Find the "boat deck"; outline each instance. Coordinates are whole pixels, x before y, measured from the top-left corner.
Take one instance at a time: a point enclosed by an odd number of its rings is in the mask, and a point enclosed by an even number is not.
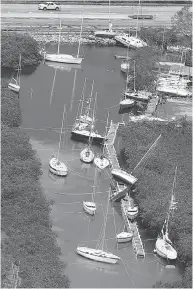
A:
[[[139,232],[138,227],[136,222],[130,222],[130,221],[127,217],[126,211],[127,209],[127,201],[121,200],[121,209],[122,215],[126,228],[128,232],[133,232],[132,244],[137,257],[145,257],[145,253]],[[133,204],[133,199],[129,197],[131,201]]]
[[[105,145],[106,150],[108,157],[109,160],[111,164],[111,168],[114,169],[120,169],[119,163],[117,157],[116,151],[114,147],[114,143],[116,136],[117,130],[120,124],[115,124],[111,121],[108,133],[107,134],[107,139],[104,145]],[[127,192],[127,186],[124,184],[120,182],[114,182],[115,186],[112,186],[115,188],[112,188],[111,193],[110,199],[113,201],[115,201],[120,198],[124,196]]]
[[[145,115],[153,115],[157,109],[157,107],[159,103],[159,98],[152,98],[149,102],[147,106],[147,108],[145,112]]]

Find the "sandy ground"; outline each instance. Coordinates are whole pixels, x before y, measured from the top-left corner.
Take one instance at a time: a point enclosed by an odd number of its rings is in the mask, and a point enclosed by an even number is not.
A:
[[[29,4],[24,5],[20,4],[1,4],[1,9],[2,29],[10,25],[53,25],[58,24],[58,20],[61,19],[63,25],[80,25],[80,19],[83,15],[84,19],[84,25],[88,25],[100,27],[104,27],[108,25],[109,14],[108,11],[108,6],[96,6],[67,5],[62,5],[62,9],[58,12],[54,11],[42,11],[37,9],[37,5],[33,4]],[[153,14],[156,18],[153,20],[139,20],[139,26],[147,26],[145,27],[154,26],[171,26],[171,18],[177,11],[181,9],[181,6],[171,6],[163,7],[147,6],[142,8],[142,14]],[[127,6],[111,6],[111,13],[110,17],[114,27],[124,27],[122,28],[130,27],[136,27],[136,21],[128,17],[128,15],[137,14],[137,7]]]

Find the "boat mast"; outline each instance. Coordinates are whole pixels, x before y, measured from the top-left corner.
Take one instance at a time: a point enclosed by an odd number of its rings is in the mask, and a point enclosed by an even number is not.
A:
[[[89,100],[89,104],[86,109],[86,116],[88,117],[89,116],[89,112],[91,107],[91,103],[92,97],[93,92],[94,80],[93,81],[91,91],[90,97]]]
[[[110,0],[109,1],[109,5],[108,9],[109,17],[109,33],[112,29],[110,19]]]
[[[60,24],[59,33],[58,46],[57,54],[59,54],[60,47],[61,33],[61,18],[60,20]]]
[[[91,144],[91,133],[93,130],[93,125],[95,117],[96,104],[97,96],[97,92],[96,92],[94,104],[93,111],[92,121],[90,129],[89,139],[88,144],[89,142],[89,148]]]
[[[58,161],[59,157],[60,148],[61,144],[62,134],[64,122],[64,119],[66,108],[64,103],[63,115],[62,118],[62,123],[60,133],[60,137],[58,149],[56,160],[57,159]]]
[[[107,135],[108,127],[109,111],[108,109],[107,115],[107,119],[105,131],[105,134],[104,143]],[[103,148],[102,152],[104,155],[104,151],[105,147],[103,142]]]
[[[140,5],[140,0],[139,0],[138,7],[138,11],[137,20],[136,33],[136,37],[137,39],[138,27],[139,13]]]
[[[134,92],[136,92],[135,79],[135,65],[136,61],[134,59]]]
[[[109,200],[109,193],[108,195],[108,200],[106,214],[104,222],[104,226],[102,239],[101,244],[101,250],[103,250],[104,246],[105,234],[106,230],[107,218],[108,214]]]
[[[85,79],[81,95],[80,103],[81,101],[81,103],[79,107],[77,113],[76,120],[78,117],[79,114],[79,125],[80,123],[80,117],[82,114],[83,107],[84,101],[84,96],[86,85],[87,78],[85,78]],[[80,107],[80,115],[79,113],[79,109]]]
[[[80,47],[81,42],[82,30],[83,22],[83,18],[82,16],[81,27],[80,34],[78,47],[77,58],[79,57]]]
[[[181,59],[180,63],[182,64],[184,51],[182,51]],[[180,80],[181,66],[180,64],[179,73],[179,80]]]
[[[17,82],[19,85],[20,87],[20,78],[21,64],[21,55],[20,53],[19,59],[19,63],[17,71],[18,71],[17,74]]]
[[[92,198],[92,202],[94,202],[95,193],[96,185],[97,181],[96,183],[97,172],[97,168],[95,168],[95,173],[94,180],[93,189]]]
[[[159,136],[151,146],[145,154],[141,159],[131,173],[131,175],[134,171],[135,169],[136,171],[136,168],[140,165],[142,161],[154,146],[156,145],[162,134],[159,135]]]

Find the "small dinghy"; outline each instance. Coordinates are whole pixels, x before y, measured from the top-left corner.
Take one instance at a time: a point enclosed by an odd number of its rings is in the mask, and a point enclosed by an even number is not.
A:
[[[86,162],[84,163],[89,163],[93,162],[94,158],[94,154],[90,148],[88,147],[81,151],[80,156],[81,161]]]
[[[117,242],[119,243],[123,243],[128,242],[132,240],[133,235],[132,231],[131,233],[127,232],[120,232],[122,233],[117,234],[116,239],[117,237]]]
[[[110,163],[108,159],[103,156],[105,155],[101,155],[101,156],[95,158],[94,161],[95,165],[100,169],[103,169],[109,166],[109,162]]]
[[[66,176],[68,172],[68,169],[66,165],[62,162],[57,159],[58,158],[53,157],[49,162],[49,168],[50,172],[51,172],[56,175],[61,176]]]
[[[96,204],[94,202],[84,201],[83,202],[83,207],[86,212],[91,215],[95,215],[96,209]]]

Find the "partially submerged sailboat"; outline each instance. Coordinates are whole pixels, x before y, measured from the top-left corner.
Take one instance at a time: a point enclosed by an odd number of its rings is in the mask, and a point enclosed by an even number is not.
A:
[[[77,253],[82,256],[88,259],[94,260],[95,261],[113,264],[117,263],[117,262],[120,258],[112,253],[105,251],[104,252],[105,235],[107,219],[108,211],[109,199],[109,195],[108,198],[108,203],[106,213],[104,218],[104,222],[101,235],[102,237],[96,249],[87,247],[82,247],[78,246],[76,250]]]
[[[99,30],[94,32],[94,35],[97,37],[110,38],[114,38],[116,34],[116,32],[114,32],[112,28],[112,24],[110,18],[110,0],[109,1],[109,29],[107,30]]]
[[[136,34],[135,36],[131,36],[125,33],[121,34],[115,36],[115,40],[119,43],[129,48],[135,49],[148,46],[147,45],[147,43],[138,37],[137,33],[138,31],[138,26],[139,14],[140,4],[140,0],[139,1],[138,10],[137,25],[136,30]]]
[[[9,89],[15,92],[19,92],[20,90],[20,81],[21,65],[21,53],[19,57],[19,62],[17,70],[17,75],[16,79],[12,78],[12,81],[14,81],[14,83],[12,82],[9,83],[8,86]]]
[[[64,104],[64,106],[62,119],[62,123],[60,133],[60,138],[59,142],[58,151],[56,156],[52,156],[52,157],[49,162],[49,171],[58,176],[66,176],[68,172],[68,170],[67,165],[63,162],[59,160],[60,149],[61,145],[62,135],[64,124],[65,113],[66,109]],[[53,86],[55,82],[55,78],[54,76],[54,81]]]
[[[177,203],[175,200],[174,189],[176,181],[177,169],[177,167],[176,166],[175,173],[173,183],[171,198],[169,207],[169,211],[165,220],[162,228],[161,233],[158,237],[156,241],[155,248],[155,250],[159,256],[160,256],[167,259],[173,260],[177,259],[177,251],[173,248],[172,243],[168,236],[168,227],[170,216],[171,213],[176,209],[176,205]]]
[[[78,47],[78,51],[76,56],[71,55],[67,54],[62,54],[60,53],[60,49],[61,31],[61,19],[60,22],[59,37],[58,44],[58,48],[57,53],[53,54],[45,52],[45,51],[43,52],[44,58],[47,61],[58,62],[62,63],[77,64],[81,64],[81,63],[83,59],[79,57],[80,48],[81,40],[82,31],[83,21],[83,17],[82,20],[80,34],[79,42]]]
[[[83,201],[83,208],[85,211],[86,212],[91,215],[95,215],[96,209],[96,203],[94,202],[95,192],[96,187],[97,183],[97,170],[95,169],[94,183],[93,185],[92,200],[93,201]]]

